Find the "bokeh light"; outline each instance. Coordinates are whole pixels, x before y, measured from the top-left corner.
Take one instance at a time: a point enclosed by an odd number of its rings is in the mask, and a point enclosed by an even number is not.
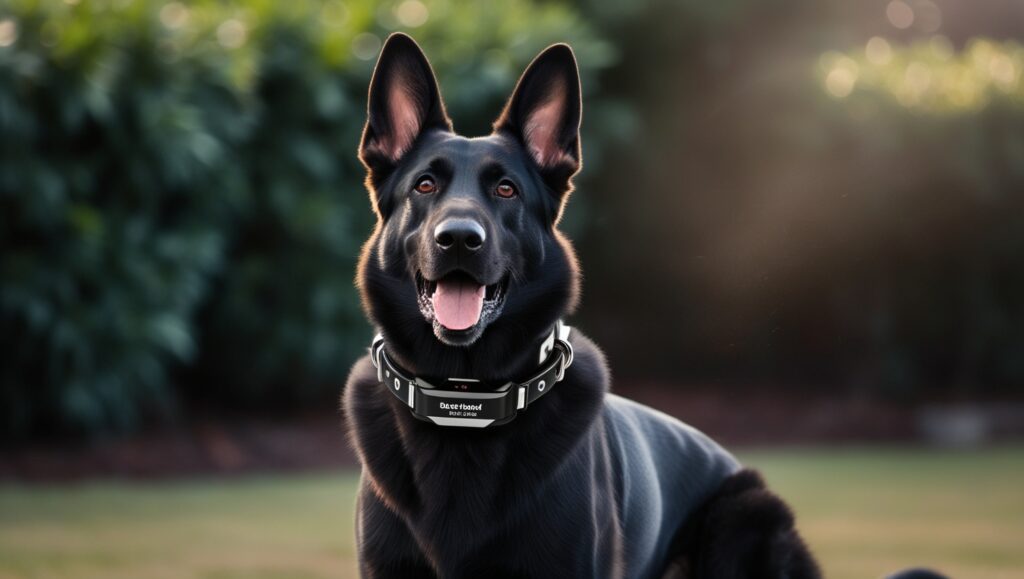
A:
[[[320,13],[323,22],[332,27],[339,27],[345,24],[349,18],[349,11],[345,4],[339,0],[330,0],[324,3]]]
[[[888,5],[886,9],[886,15],[890,23],[895,27],[899,29],[905,29],[909,28],[913,25],[915,16],[912,7],[902,0],[892,0]]]
[[[918,0],[914,3],[913,10],[913,20],[917,28],[926,33],[933,33],[939,30],[942,25],[942,12],[938,5],[930,0]]]
[[[372,33],[361,33],[354,38],[351,46],[352,52],[359,60],[370,60],[376,57],[382,45],[381,38]]]
[[[822,85],[826,93],[834,97],[845,98],[858,91],[887,95],[902,106],[924,113],[937,114],[955,114],[978,110],[997,98],[1017,106],[1024,106],[1024,88],[1021,83],[1021,71],[1024,64],[1024,46],[1012,41],[996,42],[983,38],[971,39],[963,50],[957,52],[947,36],[934,35],[905,45],[896,45],[881,37],[873,37],[868,40],[863,51],[851,51],[847,54],[831,51],[822,55],[819,65],[822,71]]]
[[[855,60],[840,53],[830,52],[822,56],[820,62],[826,73],[824,81],[827,92],[833,97],[844,98],[850,95],[853,91],[857,81],[859,72],[859,67]]]
[[[216,34],[219,43],[226,48],[233,49],[239,48],[245,43],[247,36],[247,30],[245,25],[239,19],[229,19],[220,24],[217,29]]]
[[[11,46],[17,39],[18,35],[17,24],[13,19],[8,18],[0,20],[0,47],[4,47]]]
[[[429,10],[420,0],[405,0],[398,5],[395,9],[395,16],[402,26],[412,28],[416,28],[425,24],[429,17]]]
[[[866,43],[865,54],[869,62],[876,65],[884,65],[889,63],[892,57],[892,50],[890,44],[883,38],[875,36]]]
[[[170,2],[160,9],[159,16],[163,25],[170,29],[177,29],[187,24],[189,16],[188,8],[179,2]]]
[[[1010,89],[1016,82],[1017,72],[1013,61],[1007,54],[1001,53],[997,53],[992,56],[989,65],[989,72],[992,78],[1001,88]]]

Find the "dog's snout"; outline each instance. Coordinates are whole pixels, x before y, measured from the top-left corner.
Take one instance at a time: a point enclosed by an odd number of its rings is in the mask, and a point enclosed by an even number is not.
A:
[[[486,232],[482,225],[474,219],[466,218],[450,218],[444,220],[435,227],[434,232],[435,242],[442,251],[458,251],[464,249],[470,252],[475,252],[481,248],[486,241]]]

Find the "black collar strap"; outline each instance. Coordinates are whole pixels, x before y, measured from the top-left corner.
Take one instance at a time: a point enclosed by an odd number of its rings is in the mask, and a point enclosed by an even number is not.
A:
[[[533,378],[521,383],[508,382],[494,390],[482,392],[468,391],[469,384],[477,384],[478,380],[462,378],[448,378],[440,387],[410,374],[398,367],[388,355],[381,334],[375,337],[370,350],[371,358],[377,370],[378,381],[391,393],[408,406],[415,417],[444,426],[475,427],[479,428],[504,424],[514,419],[517,413],[551,390],[556,383],[563,379],[565,370],[573,363],[573,349],[568,340],[571,329],[560,321],[540,346],[538,371]]]

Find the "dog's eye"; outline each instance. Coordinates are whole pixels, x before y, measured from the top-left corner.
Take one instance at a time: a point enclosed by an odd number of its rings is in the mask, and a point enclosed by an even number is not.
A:
[[[437,191],[437,187],[436,183],[432,178],[428,177],[421,177],[417,183],[415,187],[416,191],[422,194],[428,194],[433,193]]]
[[[496,195],[503,198],[511,198],[517,195],[517,191],[514,185],[508,181],[503,181],[498,184],[495,190]]]

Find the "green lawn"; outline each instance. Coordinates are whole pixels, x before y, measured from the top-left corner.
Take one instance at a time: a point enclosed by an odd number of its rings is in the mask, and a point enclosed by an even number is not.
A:
[[[344,577],[354,575],[352,521],[355,474],[343,473],[327,475],[279,476],[243,479],[156,483],[103,482],[49,487],[0,486],[0,577],[168,578],[173,577]],[[742,453],[745,463],[762,469],[771,484],[794,505],[805,535],[832,578],[875,578],[890,570],[926,562],[958,578],[1024,578],[1024,448],[1004,448],[970,453],[909,450],[787,450]]]

